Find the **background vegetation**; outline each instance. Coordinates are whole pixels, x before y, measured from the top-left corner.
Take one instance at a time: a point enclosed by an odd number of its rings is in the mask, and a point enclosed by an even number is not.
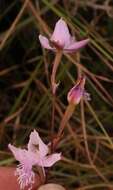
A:
[[[50,75],[54,53],[49,52],[41,47],[38,37],[40,33],[48,36],[54,28],[56,22],[60,17],[64,18],[70,28],[71,33],[76,36],[77,40],[83,39],[89,37],[90,41],[88,46],[76,53],[64,55],[58,72],[57,79],[61,81],[57,94],[55,120],[55,130],[57,131],[63,114],[67,105],[67,93],[76,81],[78,72],[80,70],[86,75],[87,79],[86,89],[91,95],[91,101],[79,104],[66,128],[64,136],[57,150],[63,152],[64,160],[58,163],[49,173],[48,180],[62,184],[68,189],[86,190],[87,189],[113,189],[113,95],[113,79],[112,75],[113,71],[113,1],[107,0],[43,0],[38,1],[24,0],[1,0],[0,3],[0,100],[0,154],[0,165],[13,165],[15,162],[7,147],[8,142],[23,146],[27,143],[30,132],[35,128],[40,134],[46,142],[50,141],[52,98],[50,88]]]

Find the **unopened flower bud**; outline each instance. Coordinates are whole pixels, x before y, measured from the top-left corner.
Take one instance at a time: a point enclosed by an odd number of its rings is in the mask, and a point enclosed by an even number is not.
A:
[[[79,103],[82,97],[83,99],[83,97],[86,98],[88,100],[90,100],[90,96],[89,93],[86,92],[84,88],[86,79],[84,75],[83,77],[82,77],[78,80],[76,84],[68,93],[67,98],[68,102],[75,105],[79,104]]]

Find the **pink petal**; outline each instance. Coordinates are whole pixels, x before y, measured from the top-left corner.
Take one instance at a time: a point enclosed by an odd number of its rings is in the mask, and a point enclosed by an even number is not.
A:
[[[18,182],[20,186],[20,189],[25,189],[23,188],[28,187],[27,189],[31,190],[33,185],[35,182],[35,174],[32,170],[32,164],[30,167],[26,165],[22,164],[19,164],[17,167],[15,174],[17,177],[18,175]]]
[[[74,104],[75,105],[79,104],[80,101],[83,96],[84,90],[75,86],[68,92],[67,98],[68,102]]]
[[[58,161],[61,160],[61,153],[56,153],[54,154],[53,154],[44,158],[43,163],[43,167],[50,167]]]
[[[18,181],[20,185],[20,188],[23,189],[27,186],[32,187],[33,183],[34,185],[35,179],[35,174],[32,170],[32,166],[36,165],[37,163],[37,155],[34,154],[24,149],[17,148],[10,144],[8,146],[10,150],[11,150],[15,157],[15,159],[19,161],[20,163],[17,167],[15,174],[16,175],[18,176]]]
[[[85,44],[86,46],[89,41],[89,39],[85,39],[87,40],[81,40],[81,41],[70,44],[67,48],[64,48],[65,53],[66,52],[70,52],[68,53],[73,52],[85,46]]]
[[[34,153],[39,153],[40,157],[41,157],[45,156],[48,152],[48,146],[45,144],[44,144],[39,135],[38,132],[37,133],[35,129],[32,133],[31,131],[30,138],[28,145],[28,150]]]
[[[49,43],[49,40],[45,37],[41,35],[39,35],[39,39],[42,46],[42,47],[48,49],[53,50],[55,49],[51,47]]]
[[[63,19],[61,19],[56,23],[54,31],[51,37],[51,41],[54,41],[59,43],[59,45],[64,46],[65,46],[65,45],[70,43],[70,38],[71,38],[67,25]]]
[[[12,152],[16,160],[20,162],[21,163],[23,163],[29,166],[35,165],[37,162],[37,155],[35,153],[25,150],[26,149],[17,148],[14,146],[10,144],[8,146],[9,148]]]
[[[25,158],[26,153],[27,155],[27,150],[19,148],[17,148],[14,146],[10,144],[8,146],[9,148],[12,152],[16,160],[20,161],[21,163]]]

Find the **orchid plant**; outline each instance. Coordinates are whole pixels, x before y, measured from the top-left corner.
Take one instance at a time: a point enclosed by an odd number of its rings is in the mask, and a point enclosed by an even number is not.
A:
[[[34,165],[36,167],[41,167],[43,173],[44,179],[45,177],[45,172],[44,167],[50,167],[58,161],[61,160],[61,153],[56,153],[50,154],[49,145],[44,144],[36,130],[35,129],[32,133],[31,131],[30,138],[28,144],[27,149],[16,148],[16,147],[10,144],[8,146],[17,161],[21,162],[20,163],[17,167],[15,174],[18,176],[18,181],[20,185],[20,188],[23,189],[27,186],[31,190],[35,180],[35,173],[33,169]],[[56,55],[53,65],[52,73],[51,77],[52,91],[53,95],[55,95],[58,85],[55,80],[57,70],[59,63],[60,63],[63,52],[66,53],[72,53],[83,47],[89,42],[88,38],[84,40],[77,42],[74,37],[70,35],[69,30],[65,21],[62,18],[56,23],[54,31],[49,40],[44,36],[40,35],[39,34],[39,39],[42,46],[43,47],[50,50],[55,51]],[[73,88],[68,92],[67,99],[69,104],[63,116],[60,124],[58,133],[56,139],[54,139],[53,144],[53,149],[54,153],[58,144],[63,132],[67,122],[68,122],[73,113],[75,108],[79,103],[81,99],[85,97],[88,101],[90,98],[89,94],[85,91],[85,87],[84,89],[86,79],[84,75],[83,77],[79,78],[77,82]],[[52,145],[52,142],[48,143]]]

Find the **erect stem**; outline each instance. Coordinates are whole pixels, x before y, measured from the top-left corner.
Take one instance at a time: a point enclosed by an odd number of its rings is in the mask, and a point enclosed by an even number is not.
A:
[[[85,147],[89,162],[92,167],[92,169],[94,169],[96,173],[100,176],[101,179],[107,183],[108,183],[108,181],[104,175],[100,172],[93,162],[92,158],[91,157],[88,143],[87,138],[87,133],[85,123],[84,107],[84,103],[82,99],[81,104],[81,112],[82,126],[83,130],[84,140]],[[110,187],[109,189],[111,190]]]
[[[55,94],[53,94],[52,101],[52,114],[51,127],[51,152],[53,152],[53,141],[54,129],[55,115]]]
[[[57,50],[55,58],[53,62],[53,66],[52,71],[51,80],[52,94],[53,95],[52,98],[52,114],[51,129],[51,140],[52,138],[51,143],[51,152],[53,152],[53,141],[54,127],[55,113],[55,100],[56,90],[58,85],[55,80],[56,76],[56,73],[62,56],[62,51],[61,50]]]
[[[62,119],[60,125],[59,130],[57,134],[57,136],[54,142],[54,146],[53,144],[54,150],[55,150],[62,136],[62,134],[66,125],[73,113],[75,108],[75,105],[73,104],[69,104],[67,107]]]
[[[73,113],[75,108],[75,105],[73,104],[69,104],[67,107],[63,117],[61,121],[58,133],[59,138],[61,136],[64,129],[66,125]]]
[[[56,53],[55,59],[53,63],[53,66],[51,78],[52,92],[54,95],[56,93],[56,89],[58,84],[57,84],[55,79],[56,77],[56,73],[61,59],[62,55],[62,50],[58,50]]]

